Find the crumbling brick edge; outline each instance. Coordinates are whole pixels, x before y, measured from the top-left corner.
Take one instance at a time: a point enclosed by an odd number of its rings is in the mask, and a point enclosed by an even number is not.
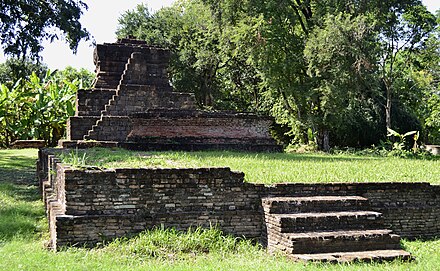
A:
[[[50,246],[55,249],[64,246],[94,246],[98,243],[120,237],[133,235],[156,226],[173,227],[183,230],[196,226],[208,227],[214,224],[228,234],[254,239],[265,245],[266,229],[261,201],[263,197],[274,196],[356,195],[368,198],[373,210],[383,213],[386,225],[402,237],[412,239],[431,239],[440,236],[440,186],[427,183],[332,183],[324,184],[302,183],[286,183],[270,185],[257,184],[244,182],[244,173],[232,171],[228,168],[171,168],[161,169],[145,168],[113,169],[74,169],[62,163],[56,158],[54,149],[40,149],[37,171],[48,218],[50,235]]]

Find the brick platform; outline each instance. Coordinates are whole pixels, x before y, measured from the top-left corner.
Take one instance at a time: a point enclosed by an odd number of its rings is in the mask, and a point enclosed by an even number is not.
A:
[[[39,151],[38,174],[49,219],[51,243],[54,248],[67,245],[92,246],[102,241],[135,234],[143,230],[159,226],[186,229],[191,226],[203,226],[216,225],[226,233],[255,239],[272,250],[282,250],[292,259],[336,261],[357,260],[373,261],[387,260],[397,258],[410,259],[410,255],[400,249],[400,236],[411,239],[427,239],[440,237],[440,186],[427,183],[351,183],[307,184],[297,183],[268,185],[244,183],[244,173],[232,172],[228,168],[144,169],[99,169],[95,168],[73,169],[60,163],[53,154],[60,149],[43,149]]]

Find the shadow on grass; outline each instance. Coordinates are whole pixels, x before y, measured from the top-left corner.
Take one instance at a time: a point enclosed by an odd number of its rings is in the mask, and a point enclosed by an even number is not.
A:
[[[25,184],[32,185],[37,185],[36,176],[36,151],[33,152],[28,150],[0,150],[0,184],[5,183]]]
[[[31,207],[26,204],[19,204],[22,206],[11,206],[4,208],[0,208],[0,241],[9,241],[15,238],[34,238],[40,235],[42,229],[41,222],[44,217],[44,208],[39,208]]]
[[[20,152],[2,151],[0,154],[0,243],[10,240],[16,237],[26,237],[24,238],[34,237],[41,227],[40,225],[45,215],[45,211],[41,199],[35,173],[35,154],[24,155],[20,155]]]
[[[35,166],[36,162],[36,158],[31,156],[28,156],[17,154],[12,153],[14,152],[8,151],[7,152],[3,150],[0,154],[0,162],[1,168],[8,168],[17,170],[26,169],[33,169]]]
[[[223,157],[228,158],[245,158],[258,159],[279,160],[289,162],[303,161],[316,162],[321,162],[326,161],[330,162],[335,161],[359,161],[379,159],[383,157],[368,156],[362,157],[353,155],[339,156],[328,154],[320,153],[322,154],[315,154],[283,153],[251,153],[228,151],[210,151],[208,152],[188,152],[188,156],[193,156],[203,158],[219,158]]]

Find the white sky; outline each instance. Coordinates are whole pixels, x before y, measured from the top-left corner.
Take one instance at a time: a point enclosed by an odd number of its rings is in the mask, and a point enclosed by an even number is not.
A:
[[[115,33],[119,16],[127,10],[135,8],[139,3],[146,3],[151,10],[157,10],[164,6],[170,6],[175,0],[84,0],[89,8],[81,18],[81,22],[85,28],[89,31],[94,38],[97,44],[107,42],[112,42],[116,41],[116,37]],[[93,58],[93,48],[90,41],[86,42],[82,41],[79,46],[77,54],[73,55],[66,43],[61,41],[57,41],[51,44],[46,41],[43,43],[44,49],[41,55],[44,63],[48,65],[50,69],[63,69],[68,66],[79,68],[85,68],[91,71],[94,71]],[[440,8],[440,0],[421,0],[428,8],[432,13]],[[0,63],[5,61],[2,51],[0,51]]]

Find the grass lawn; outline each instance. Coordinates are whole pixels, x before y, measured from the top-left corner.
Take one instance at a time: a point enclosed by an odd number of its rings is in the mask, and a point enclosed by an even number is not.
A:
[[[433,184],[440,184],[440,157],[432,157],[428,159],[414,159],[394,157],[371,156],[365,156],[346,154],[334,155],[314,153],[309,154],[283,153],[250,153],[213,151],[209,152],[136,152],[119,149],[109,149],[98,148],[85,150],[73,150],[63,155],[65,161],[79,165],[92,165],[104,168],[133,167],[225,167],[244,172],[246,181],[267,184],[285,182],[323,183],[334,182],[429,182]]]
[[[35,175],[35,162],[37,150],[0,150],[0,270],[7,270],[242,270],[427,270],[440,270],[440,240],[428,241],[403,241],[404,247],[416,257],[415,261],[408,263],[396,261],[382,264],[313,264],[295,263],[281,256],[268,255],[264,249],[245,240],[240,240],[222,235],[217,230],[194,231],[190,233],[179,233],[168,230],[158,230],[144,233],[130,240],[119,240],[97,249],[68,249],[55,253],[44,248],[44,244],[48,238],[47,222],[45,216],[44,207],[39,196]],[[351,174],[356,174],[350,181],[363,181],[355,169],[360,166],[359,172],[368,172],[368,180],[385,181],[432,181],[438,183],[439,160],[407,160],[403,159],[353,156],[308,155],[254,154],[209,152],[205,153],[196,153],[136,153],[131,164],[139,163],[139,166],[204,166],[225,166],[235,161],[231,168],[251,172],[253,166],[262,172],[257,175],[248,177],[248,181],[268,182],[301,180],[302,181],[338,181],[331,175],[336,175],[344,179]],[[114,156],[97,159],[109,166],[123,166]],[[306,175],[283,175],[279,171],[288,170],[293,167],[292,172],[306,170],[312,177]],[[82,162],[92,162],[92,154],[87,154],[84,160],[79,152],[76,158]],[[367,165],[376,165],[377,169],[368,169]],[[373,172],[384,169],[384,176],[379,172]],[[421,174],[425,171],[435,171],[428,174]],[[117,161],[103,161],[107,159]]]

